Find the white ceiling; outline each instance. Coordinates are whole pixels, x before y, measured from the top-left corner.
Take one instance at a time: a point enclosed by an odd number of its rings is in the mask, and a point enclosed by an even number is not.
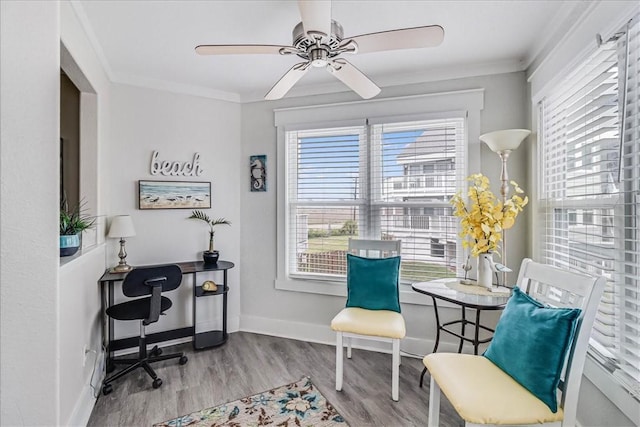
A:
[[[147,1],[83,0],[72,4],[110,78],[116,82],[163,88],[236,101],[259,100],[283,74],[300,59],[294,56],[256,55],[201,56],[195,53],[194,47],[199,44],[268,44],[291,45],[291,31],[300,20],[297,1],[177,1]],[[444,41],[439,47],[350,55],[346,58],[382,87],[428,80],[526,69],[536,55],[551,44],[579,2],[561,0],[449,1],[333,0],[332,17],[343,25],[345,37],[400,28],[439,24],[445,29]],[[349,90],[343,84],[321,69],[313,69],[298,83],[288,96]]]

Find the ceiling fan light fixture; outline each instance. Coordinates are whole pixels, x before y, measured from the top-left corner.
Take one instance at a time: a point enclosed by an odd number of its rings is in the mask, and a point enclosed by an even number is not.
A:
[[[324,48],[316,48],[309,51],[309,61],[313,67],[318,68],[326,67],[328,63],[328,59],[329,55],[328,50]]]

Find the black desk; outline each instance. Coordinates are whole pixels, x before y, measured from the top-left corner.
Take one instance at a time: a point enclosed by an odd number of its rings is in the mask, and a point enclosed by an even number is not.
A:
[[[149,344],[192,336],[194,348],[198,350],[223,345],[228,340],[227,327],[227,294],[229,289],[227,282],[227,271],[235,266],[232,262],[224,261],[219,261],[214,265],[205,265],[203,261],[173,263],[179,265],[183,275],[193,275],[194,280],[192,304],[193,304],[193,326],[186,327],[148,334],[146,338]],[[113,333],[113,320],[105,314],[106,309],[114,304],[114,289],[115,283],[123,281],[127,273],[113,273],[107,270],[98,281],[101,287],[101,300],[103,320],[102,324],[103,348],[107,356],[107,370],[111,365],[110,361],[113,357],[113,352],[119,350],[138,346],[138,336],[114,340]],[[196,299],[202,297],[213,296],[223,295],[223,311],[222,316],[223,326],[222,330],[210,331],[196,333]],[[198,272],[210,272],[213,271],[223,271],[223,283],[218,285],[218,290],[212,292],[203,290],[201,285],[197,285],[196,276]]]
[[[440,330],[460,338],[458,353],[461,352],[465,341],[473,344],[474,354],[478,354],[478,344],[491,342],[492,336],[481,340],[479,336],[480,328],[493,334],[494,330],[480,323],[480,313],[484,310],[502,310],[511,296],[497,293],[492,295],[467,293],[455,290],[447,285],[448,282],[459,282],[459,279],[439,279],[434,281],[414,283],[411,288],[417,292],[427,295],[432,298],[436,321],[436,338],[433,353],[437,352],[440,336]],[[447,301],[461,307],[461,319],[440,324],[437,300]],[[475,321],[466,320],[466,308],[476,309]],[[474,325],[474,332],[473,337],[466,337],[465,333],[466,325]],[[452,331],[448,326],[461,324],[460,333]],[[421,388],[426,371],[424,367],[420,379]]]

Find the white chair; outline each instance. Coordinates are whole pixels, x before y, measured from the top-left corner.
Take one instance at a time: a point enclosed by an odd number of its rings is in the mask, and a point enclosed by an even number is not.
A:
[[[351,359],[351,347],[353,338],[367,339],[392,343],[392,399],[398,402],[399,392],[400,340],[405,337],[406,332],[404,319],[400,313],[395,311],[382,309],[370,309],[366,307],[347,307],[335,316],[331,323],[331,329],[337,332],[336,353],[336,390],[341,392],[343,380],[343,356],[345,343],[347,348],[347,358]],[[349,239],[349,253],[355,255],[366,258],[378,258],[399,257],[401,252],[401,241],[397,240],[390,241]],[[398,292],[396,279],[395,294],[391,291],[387,297],[391,299],[395,298],[399,307]],[[397,265],[396,277],[399,278],[399,259]],[[347,283],[349,289],[349,271]]]
[[[564,308],[578,308],[582,310],[577,320],[573,340],[569,338],[567,355],[558,355],[559,365],[563,373],[557,391],[550,390],[551,395],[558,407],[555,413],[541,400],[486,357],[463,354],[440,353],[427,355],[423,361],[431,375],[428,425],[434,427],[439,425],[440,390],[442,390],[460,416],[465,420],[466,426],[483,425],[534,425],[575,426],[578,395],[590,333],[605,283],[605,277],[592,277],[562,270],[525,259],[522,263],[517,281],[519,289],[545,306]],[[498,324],[492,345],[495,341],[509,305],[508,304]],[[509,357],[510,348],[504,355]],[[504,327],[511,329],[513,325]],[[560,400],[555,401],[559,394]]]

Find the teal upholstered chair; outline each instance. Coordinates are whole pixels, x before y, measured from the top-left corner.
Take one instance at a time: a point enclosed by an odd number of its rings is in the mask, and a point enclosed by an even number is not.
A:
[[[353,338],[374,340],[392,343],[392,399],[397,401],[399,396],[400,341],[406,334],[404,319],[400,313],[399,292],[398,286],[399,281],[401,241],[362,240],[350,239],[347,257],[347,281],[348,295],[346,307],[333,318],[331,328],[337,333],[336,352],[336,390],[341,391],[343,380],[343,360],[344,346],[347,346],[347,358],[351,358],[351,343]]]

